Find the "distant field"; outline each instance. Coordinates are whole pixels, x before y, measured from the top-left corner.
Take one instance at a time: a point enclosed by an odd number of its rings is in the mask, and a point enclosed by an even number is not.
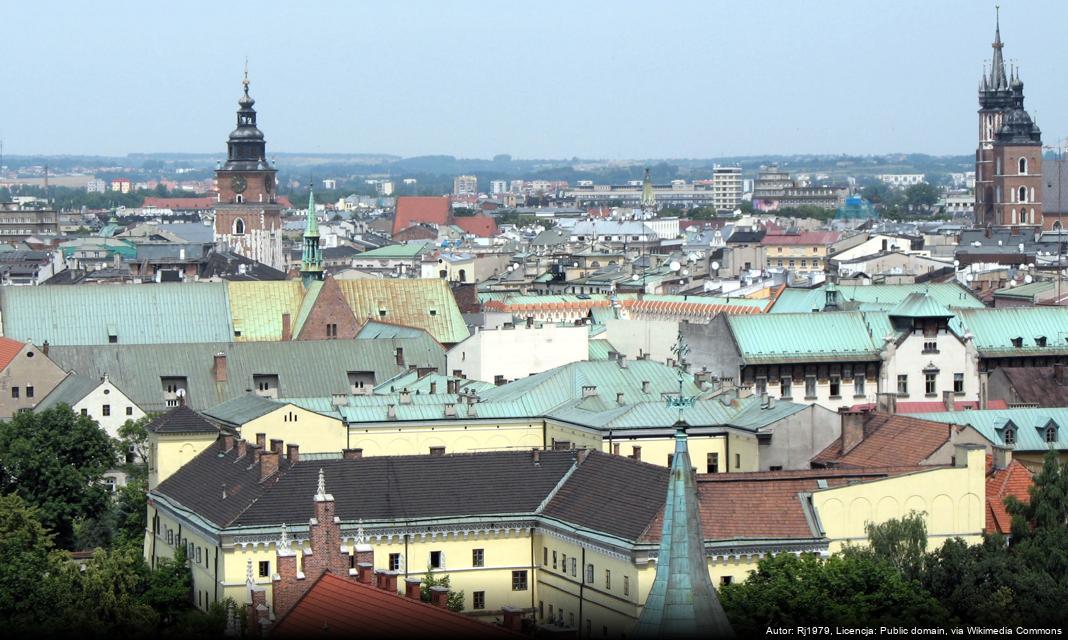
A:
[[[49,176],[48,181],[49,186],[84,188],[89,181],[95,178],[89,175],[80,175],[78,176]],[[45,181],[44,178],[16,178],[14,179],[0,179],[0,186],[17,186],[21,185],[32,186],[44,186]]]

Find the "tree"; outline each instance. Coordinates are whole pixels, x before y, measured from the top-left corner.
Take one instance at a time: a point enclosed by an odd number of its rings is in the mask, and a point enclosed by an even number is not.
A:
[[[127,420],[119,428],[117,433],[119,438],[119,456],[127,460],[126,473],[143,473],[147,478],[147,462],[149,449],[148,442],[148,426],[157,415],[150,414],[136,420]]]
[[[46,621],[47,616],[64,600],[55,578],[62,570],[62,558],[53,551],[52,536],[41,523],[36,509],[16,494],[0,495],[0,616],[9,632],[13,630],[31,629]]]
[[[142,597],[149,571],[138,549],[125,548],[111,551],[98,549],[83,568],[70,563],[65,566],[67,574],[65,578],[71,584],[71,596],[66,606],[65,625],[70,631],[76,629],[81,633],[103,636],[132,634],[136,635],[150,633],[157,627],[159,615]]]
[[[1012,527],[1013,539],[1021,542],[1042,529],[1063,528],[1068,525],[1068,463],[1059,464],[1057,452],[1051,447],[1044,457],[1042,470],[1033,476],[1033,483],[1029,490],[1029,500],[1026,504],[1011,496],[1006,497],[1006,509],[1013,515]]]
[[[929,208],[937,203],[940,194],[938,189],[930,184],[924,182],[911,185],[905,190],[905,198],[907,203],[910,208],[916,207]]]
[[[870,545],[864,549],[853,548],[846,551],[856,553],[867,553],[880,560],[888,562],[908,579],[917,579],[922,574],[927,546],[927,534],[926,523],[922,513],[913,511],[901,519],[891,519],[878,525],[869,521],[864,528]]]
[[[162,624],[172,624],[182,612],[190,608],[192,585],[192,578],[184,546],[179,544],[172,559],[158,559],[156,569],[149,574],[143,601],[159,613]]]
[[[434,576],[429,565],[420,588],[420,596],[422,601],[427,602],[431,602],[431,588],[436,586],[450,588],[450,578],[448,574],[444,574],[439,578]],[[448,593],[447,608],[452,611],[459,612],[464,610],[464,591],[457,592],[450,590]]]
[[[23,412],[6,422],[0,422],[0,493],[14,492],[38,509],[38,514],[44,526],[54,532],[57,546],[67,549],[73,542],[75,521],[99,517],[110,506],[110,494],[102,483],[103,474],[116,465],[116,456],[112,440],[90,417],[77,415],[65,404],[40,413]]]

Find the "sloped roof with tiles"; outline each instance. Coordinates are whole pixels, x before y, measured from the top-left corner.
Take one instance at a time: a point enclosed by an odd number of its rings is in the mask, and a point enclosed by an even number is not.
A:
[[[119,344],[155,344],[229,341],[233,337],[226,283],[198,283],[194,285],[174,283],[149,285],[6,287],[0,288],[0,315],[5,336],[18,340],[32,341],[38,344],[48,341],[52,345],[107,345],[112,334]]]
[[[390,280],[362,279],[336,281],[359,323],[375,320],[425,329],[437,341],[444,344],[458,343],[468,337],[469,332],[447,282],[440,279],[404,279]]]
[[[829,245],[838,241],[841,236],[840,232],[826,231],[810,231],[794,234],[769,234],[764,236],[760,241],[762,245]]]
[[[1001,469],[993,469],[992,460],[988,455],[988,471],[986,483],[986,533],[997,533],[1006,535],[1011,533],[1011,526],[1012,518],[1005,506],[1005,498],[1012,496],[1024,503],[1028,502],[1030,498],[1029,490],[1033,484],[1033,474],[1023,465],[1014,459],[1005,467]]]
[[[1056,367],[998,367],[992,375],[1003,375],[1012,387],[1014,392],[1013,402],[1026,403],[1033,403],[1041,407],[1063,407],[1068,406],[1068,385],[1058,381]]]
[[[920,465],[950,440],[950,430],[957,430],[956,426],[900,415],[879,413],[870,416],[864,425],[864,438],[848,451],[842,451],[842,437],[838,438],[811,460],[814,465],[823,466],[833,464],[838,467],[858,468],[900,465]]]
[[[454,218],[454,224],[459,227],[465,232],[472,235],[483,238],[489,238],[497,235],[498,231],[497,225],[493,217],[481,215],[475,216],[461,216]]]
[[[836,285],[839,300],[855,303],[865,310],[880,310],[888,311],[903,302],[911,293],[919,293],[943,306],[951,308],[984,308],[983,303],[970,292],[956,283],[928,283],[924,284],[880,285]],[[826,285],[813,289],[788,288],[784,289],[768,312],[773,313],[808,313],[815,309],[823,310],[826,299]]]
[[[240,426],[250,421],[268,414],[284,406],[285,402],[278,402],[250,393],[228,400],[201,412],[202,415],[227,425]]]
[[[515,638],[522,637],[499,626],[395,593],[343,578],[327,572],[319,577],[295,605],[277,621],[271,630],[271,637],[294,637],[303,638],[325,634],[347,636],[358,634],[364,637],[490,638]]]
[[[157,417],[146,426],[148,430],[155,433],[218,433],[218,428],[206,420],[186,405],[181,405]]]
[[[5,337],[0,337],[0,370],[5,369],[15,358],[25,345],[25,343],[20,341]]]
[[[394,234],[414,225],[424,223],[442,225],[447,224],[450,212],[450,202],[448,197],[440,196],[401,196],[396,199],[395,213],[392,228]]]
[[[1004,434],[1007,428],[1015,428],[1015,440],[1014,447],[1016,452],[1047,452],[1051,446],[1058,450],[1068,449],[1068,408],[1015,408],[1000,410],[971,410],[915,414],[911,417],[946,423],[971,426],[994,445],[1005,446]],[[1050,444],[1045,441],[1045,430],[1047,426],[1056,426],[1056,440]]]

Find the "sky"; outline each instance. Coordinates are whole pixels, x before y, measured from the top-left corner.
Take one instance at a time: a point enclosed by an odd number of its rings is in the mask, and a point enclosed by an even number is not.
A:
[[[775,154],[973,153],[977,128],[977,84],[993,38],[995,3],[976,0],[809,0],[481,1],[341,1],[177,2],[5,0],[0,55],[0,133],[6,154],[121,155],[144,152],[222,153],[234,120],[245,57],[268,152],[385,153],[407,156],[443,154],[472,158],[508,153],[518,158],[656,159]],[[1000,12],[1005,59],[1019,61],[1028,106],[1049,144],[1068,135],[1068,83],[1064,82],[1068,4],[1062,0],[1003,0]]]

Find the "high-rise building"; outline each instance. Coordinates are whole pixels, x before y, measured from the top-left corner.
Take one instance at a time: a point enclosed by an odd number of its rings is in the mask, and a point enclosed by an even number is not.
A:
[[[454,177],[453,195],[477,195],[478,191],[477,184],[477,177],[472,175],[463,175]]]
[[[724,166],[716,165],[713,169],[712,181],[713,197],[713,207],[718,211],[733,211],[739,207],[742,199],[742,171],[740,166]]]
[[[266,160],[264,135],[257,127],[254,101],[249,94],[247,68],[243,82],[244,92],[240,99],[237,114],[237,127],[229,136],[227,161],[216,171],[215,186],[218,193],[214,225],[214,236],[217,243],[224,244],[239,254],[278,269],[285,269],[281,230],[281,207],[276,201],[276,169]]]
[[[508,192],[508,185],[507,181],[503,180],[493,180],[490,184],[490,189],[491,195],[497,196]]]
[[[979,85],[979,143],[976,155],[975,226],[1044,226],[1042,206],[1042,153],[1041,132],[1024,108],[1023,84],[1015,67],[1007,74],[1002,52],[999,20],[996,25],[992,59],[989,72],[985,71]]]

